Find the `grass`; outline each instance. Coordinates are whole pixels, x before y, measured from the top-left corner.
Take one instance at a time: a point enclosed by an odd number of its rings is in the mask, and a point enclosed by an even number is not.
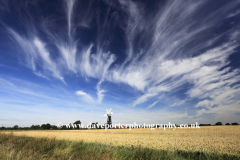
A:
[[[126,129],[99,130],[52,130],[30,131],[13,131],[14,135],[19,136],[38,137],[42,137],[55,138],[58,140],[63,140],[76,141],[80,142],[83,141],[87,143],[96,143],[103,144],[109,146],[115,146],[136,147],[140,146],[144,148],[150,148],[154,150],[158,150],[177,151],[177,150],[190,152],[199,152],[221,154],[235,155],[239,155],[240,147],[240,126],[208,126],[206,127],[202,127],[199,129],[175,129],[177,130],[169,129],[165,130],[161,129],[149,130],[151,129],[134,129],[130,130]],[[12,133],[7,131],[6,131],[2,133]]]
[[[133,146],[129,147],[123,146],[114,146],[97,143],[89,143],[82,141],[57,140],[54,138],[41,138],[22,136],[14,136],[14,133],[8,134],[0,133],[0,159],[12,159],[16,160],[25,159],[53,159],[51,160],[60,159],[76,160],[81,159],[99,159],[97,160],[106,159],[165,159],[169,160],[174,159],[209,159],[214,160],[227,159],[236,160],[240,158],[239,155],[220,154],[201,152],[197,152],[177,150],[173,151],[165,150],[159,150],[138,146],[137,147]]]

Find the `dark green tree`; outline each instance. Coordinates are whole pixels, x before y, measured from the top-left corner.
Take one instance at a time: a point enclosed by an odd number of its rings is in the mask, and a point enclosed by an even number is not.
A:
[[[47,128],[46,124],[42,124],[41,127],[43,129],[47,129]]]
[[[66,125],[64,125],[60,128],[63,130],[66,130],[67,129]]]
[[[96,128],[96,123],[92,123],[91,126],[91,128]]]
[[[51,129],[51,126],[48,122],[46,125],[46,129]]]
[[[222,125],[222,122],[218,122],[214,125]]]
[[[40,125],[33,125],[29,128],[34,129],[36,130],[41,128]]]
[[[230,123],[226,123],[225,125],[230,125]]]
[[[69,127],[66,128],[68,129],[73,129],[73,126],[70,122]]]
[[[98,122],[95,123],[97,129],[99,129]]]
[[[91,126],[91,128],[97,128],[98,129],[99,128],[98,123],[97,121],[96,123],[92,123]]]
[[[73,123],[74,127],[75,125],[77,129],[81,128],[79,126],[81,125],[81,121],[79,120],[78,120]]]
[[[55,125],[52,125],[51,128],[53,129],[57,129],[59,128]]]
[[[5,130],[5,127],[3,125],[0,129],[3,130]]]
[[[236,122],[232,123],[232,125],[239,125],[237,124],[239,123]]]
[[[13,125],[15,126],[12,128],[17,129],[20,127],[18,125]]]

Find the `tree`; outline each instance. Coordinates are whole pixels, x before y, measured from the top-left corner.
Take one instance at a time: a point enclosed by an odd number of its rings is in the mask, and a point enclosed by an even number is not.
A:
[[[52,125],[51,128],[53,129],[57,129],[59,128],[55,125]]]
[[[48,122],[46,125],[46,129],[51,129],[51,126]]]
[[[70,129],[73,129],[73,126],[70,122],[69,127],[66,128]]]
[[[91,126],[91,128],[96,128],[96,124],[94,123],[92,123]]]
[[[99,128],[98,123],[98,122],[95,123],[97,130]]]
[[[17,129],[20,127],[18,125],[13,125],[15,126],[12,128]]]
[[[81,128],[79,126],[81,125],[81,121],[79,120],[78,120],[73,123],[74,125],[74,127],[75,125],[77,129]]]
[[[42,124],[41,127],[43,129],[47,129],[46,124]]]
[[[232,125],[239,125],[237,124],[239,123],[236,122],[232,123]]]
[[[98,123],[97,121],[96,123],[92,123],[91,126],[91,128],[97,128],[98,129],[99,128]]]
[[[230,125],[230,123],[226,123],[225,125]]]
[[[5,130],[5,127],[3,126],[2,125],[1,130]]]
[[[61,128],[61,129],[66,130],[67,129],[66,125],[63,125]]]
[[[201,124],[198,126],[211,126],[211,124]]]
[[[29,128],[34,129],[36,130],[41,128],[40,125],[33,125]]]
[[[51,125],[48,123],[46,124],[42,124],[41,127],[43,129],[51,129]]]
[[[222,125],[222,122],[217,122],[216,125]]]

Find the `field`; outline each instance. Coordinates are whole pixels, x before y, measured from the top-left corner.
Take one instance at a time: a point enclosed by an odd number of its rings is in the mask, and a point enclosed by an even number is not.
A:
[[[106,147],[115,147],[116,150],[119,150],[119,147],[126,148],[126,149],[135,148],[149,149],[153,151],[167,151],[167,154],[174,153],[181,151],[181,153],[203,153],[207,155],[219,155],[220,159],[224,156],[228,160],[227,156],[240,157],[240,126],[208,126],[206,127],[202,127],[199,129],[178,129],[174,130],[170,129],[165,130],[161,129],[149,130],[151,129],[134,129],[130,130],[126,129],[92,130],[47,130],[25,131],[3,131],[4,135],[9,135],[11,132],[13,137],[19,137],[23,138],[23,136],[36,138],[41,139],[47,138],[53,139],[59,141],[65,141],[76,143],[94,144],[97,146]],[[114,159],[113,155],[109,154],[112,156],[110,159]],[[174,154],[169,157],[171,158]],[[92,157],[91,159],[96,159]]]

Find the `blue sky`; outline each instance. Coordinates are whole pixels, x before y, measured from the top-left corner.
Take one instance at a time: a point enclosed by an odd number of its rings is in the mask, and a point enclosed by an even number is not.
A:
[[[79,119],[85,124],[92,122],[105,123],[107,118],[103,116],[107,109],[112,108],[113,114],[112,119],[114,123],[184,123],[209,123],[213,124],[219,121],[225,123],[240,122],[240,46],[240,1],[209,1],[205,0],[197,1],[176,1],[110,0],[56,0],[52,1],[42,0],[0,0],[0,124],[6,126],[12,126],[16,124],[20,126],[48,123],[55,124],[59,122],[69,123]]]

